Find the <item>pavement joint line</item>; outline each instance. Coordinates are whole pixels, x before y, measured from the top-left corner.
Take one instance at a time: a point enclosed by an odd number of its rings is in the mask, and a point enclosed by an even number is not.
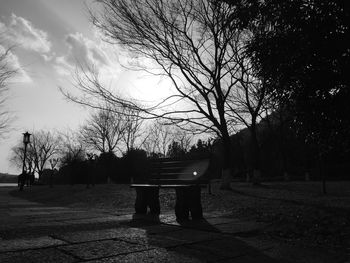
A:
[[[75,244],[70,241],[60,237],[54,234],[51,234],[49,235],[48,236],[54,239],[60,240],[69,244]]]
[[[151,248],[141,249],[135,250],[131,252],[123,252],[116,254],[111,255],[102,257],[96,257],[88,259],[81,259],[80,262],[98,261],[103,259],[107,259],[123,255],[126,255],[136,253],[149,251],[158,249],[156,248],[158,247],[149,247]]]
[[[55,219],[55,221],[60,222],[65,222],[69,221],[68,222],[76,221],[87,220],[96,219],[105,218],[101,216],[102,217],[91,217],[72,219]]]
[[[65,250],[61,249],[59,247],[57,248],[56,249],[64,254],[65,254],[74,258],[75,259],[79,260],[79,262],[84,261],[84,259],[76,255],[75,254]]]
[[[58,247],[70,245],[71,244],[61,244],[57,245],[51,245],[39,247],[30,248],[26,248],[20,249],[10,250],[0,251],[0,254],[11,253],[22,252],[27,251],[38,250],[52,248],[58,248]]]
[[[168,238],[174,240],[184,241],[185,243],[182,244],[172,245],[167,246],[166,248],[174,248],[184,246],[194,245],[199,243],[206,242],[214,241],[223,239],[227,239],[226,238],[218,237],[216,238],[212,238],[204,240],[194,241],[189,241],[178,239]]]
[[[232,233],[227,233],[213,230],[205,229],[198,228],[189,226],[181,225],[174,225],[170,223],[164,222],[162,222],[160,223],[168,226],[176,226],[186,229],[190,229],[200,231],[213,233],[217,233],[227,235],[232,235]]]

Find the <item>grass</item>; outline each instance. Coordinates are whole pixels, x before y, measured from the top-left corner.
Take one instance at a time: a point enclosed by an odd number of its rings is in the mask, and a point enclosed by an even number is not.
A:
[[[275,182],[265,183],[260,186],[253,186],[247,183],[232,183],[232,191],[225,191],[219,190],[219,182],[213,182],[212,187],[212,194],[208,193],[206,189],[202,191],[202,204],[205,212],[218,212],[231,214],[232,216],[246,220],[253,220],[267,223],[268,227],[262,234],[264,238],[271,238],[308,246],[332,248],[345,250],[350,245],[350,182],[331,182],[327,183],[328,191],[328,196],[322,195],[322,187],[320,182]],[[64,186],[58,185],[51,188],[47,186],[36,186],[21,192],[14,190],[10,194],[33,201],[51,205],[90,209],[103,209],[119,213],[132,213],[136,192],[127,185],[108,184],[110,185],[100,185],[87,189],[85,185]],[[161,211],[172,211],[175,204],[175,194],[173,189],[161,189],[160,193]]]

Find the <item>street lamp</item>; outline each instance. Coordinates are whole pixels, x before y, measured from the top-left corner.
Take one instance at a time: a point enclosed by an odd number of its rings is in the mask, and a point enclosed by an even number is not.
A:
[[[23,132],[23,137],[24,149],[24,153],[23,162],[22,173],[24,173],[25,169],[25,164],[26,156],[27,146],[30,142],[30,136],[31,134],[27,132],[25,132],[24,134]]]
[[[25,183],[26,178],[25,169],[26,154],[27,148],[28,143],[30,143],[30,136],[31,134],[27,132],[26,132],[24,133],[23,134],[24,152],[23,160],[22,173],[19,181],[20,185],[20,191],[22,191]]]

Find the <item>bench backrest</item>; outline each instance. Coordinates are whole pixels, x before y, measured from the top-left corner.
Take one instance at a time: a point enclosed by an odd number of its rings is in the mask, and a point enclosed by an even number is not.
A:
[[[165,158],[159,158],[150,160],[149,165],[149,169],[142,178],[134,178],[133,182],[154,184],[167,185],[190,184],[202,184],[207,183],[207,178],[206,174],[209,166],[209,159],[191,160],[185,160]]]

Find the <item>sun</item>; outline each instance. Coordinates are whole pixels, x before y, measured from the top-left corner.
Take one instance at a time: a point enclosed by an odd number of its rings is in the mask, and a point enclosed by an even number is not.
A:
[[[127,86],[122,90],[126,91],[125,93],[130,97],[141,103],[153,105],[170,96],[174,94],[174,89],[171,81],[165,77],[153,75],[149,73],[135,71],[127,74],[127,79],[121,79],[122,81],[118,83],[122,86]]]

